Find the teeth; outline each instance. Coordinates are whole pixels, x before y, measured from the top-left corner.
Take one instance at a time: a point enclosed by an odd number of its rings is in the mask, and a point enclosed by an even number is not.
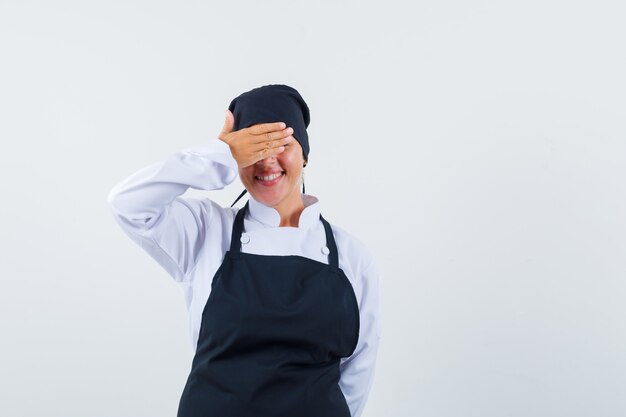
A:
[[[257,178],[265,181],[269,181],[274,179],[282,175],[282,173],[277,173],[269,176],[265,176],[261,177],[257,176]]]

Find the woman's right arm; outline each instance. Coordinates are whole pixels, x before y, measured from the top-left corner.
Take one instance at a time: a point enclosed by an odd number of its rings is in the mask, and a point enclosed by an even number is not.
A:
[[[166,159],[147,166],[118,183],[110,190],[107,199],[114,218],[127,235],[154,258],[176,281],[184,281],[195,265],[199,254],[211,230],[210,225],[215,207],[200,200],[180,197],[190,188],[205,190],[219,190],[233,182],[237,175],[237,163],[232,155],[228,144],[216,138],[205,144],[184,149],[175,153]]]
[[[235,117],[228,109],[225,123],[218,137],[204,145],[183,149],[164,160],[145,167],[114,186],[107,199],[115,219],[127,235],[154,258],[177,282],[187,281],[189,273],[195,266],[204,244],[211,238],[210,234],[215,230],[215,239],[221,239],[220,229],[211,227],[211,222],[215,221],[219,207],[206,199],[183,198],[182,194],[190,188],[205,190],[216,190],[221,189],[233,182],[238,173],[238,169],[249,166],[262,159],[284,151],[284,146],[293,140],[291,128],[287,128],[283,122],[264,123],[233,131]]]

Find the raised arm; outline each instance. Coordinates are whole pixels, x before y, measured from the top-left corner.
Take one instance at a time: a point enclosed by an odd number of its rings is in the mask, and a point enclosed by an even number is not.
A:
[[[205,190],[219,190],[233,182],[237,175],[237,165],[226,143],[216,138],[203,145],[184,149],[175,153],[166,159],[150,165],[136,172],[114,186],[109,192],[107,200],[115,219],[125,233],[156,260],[176,281],[183,281],[195,264],[199,253],[207,238],[206,233],[209,228],[214,208],[209,204],[204,204],[201,200],[181,197],[189,188]]]
[[[282,152],[285,144],[291,142],[290,130],[281,122],[258,124],[254,126],[233,131],[234,118],[231,112],[227,111],[225,123],[218,137],[205,144],[184,149],[175,153],[166,159],[145,167],[114,186],[108,195],[107,200],[115,219],[127,235],[154,258],[176,281],[185,281],[197,262],[198,256],[207,240],[211,240],[211,222],[215,217],[214,211],[221,208],[205,199],[182,198],[182,194],[190,188],[205,190],[219,190],[234,181],[239,167],[248,166],[263,158]]]

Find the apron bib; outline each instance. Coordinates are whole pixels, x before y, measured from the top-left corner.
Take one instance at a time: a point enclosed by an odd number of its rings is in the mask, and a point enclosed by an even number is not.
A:
[[[329,250],[329,265],[300,255],[270,256],[240,252],[244,215],[249,206],[247,202],[236,214],[231,237],[231,245],[213,279],[210,294],[203,311],[197,347],[190,373],[180,399],[177,417],[351,417],[347,403],[338,383],[340,376],[340,358],[350,356],[356,348],[360,326],[358,304],[351,284],[345,274],[338,266],[337,246],[329,223],[320,215],[326,234],[326,243]]]

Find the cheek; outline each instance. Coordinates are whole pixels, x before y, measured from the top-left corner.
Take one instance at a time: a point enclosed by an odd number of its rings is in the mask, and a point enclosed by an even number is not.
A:
[[[304,160],[299,157],[298,150],[287,146],[286,150],[279,155],[278,159],[282,166],[286,169],[293,170],[298,167],[303,165]]]
[[[248,179],[253,180],[253,170],[247,168],[239,170],[239,177],[242,179]]]

